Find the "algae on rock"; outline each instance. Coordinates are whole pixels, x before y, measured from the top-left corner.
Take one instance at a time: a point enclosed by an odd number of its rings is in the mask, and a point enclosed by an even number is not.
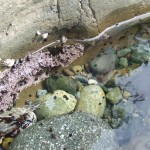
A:
[[[73,111],[75,107],[77,102],[76,98],[72,95],[64,91],[60,90],[56,90],[53,94],[49,94],[39,97],[41,98],[36,99],[35,103],[40,105],[39,106],[35,111],[36,115],[37,115],[38,119],[50,118],[51,117],[60,115],[69,113],[69,112]]]
[[[80,94],[80,98],[75,109],[77,111],[90,113],[96,116],[101,117],[102,117],[106,106],[106,101],[104,92],[100,86],[96,85],[88,85],[90,86],[85,86],[83,90],[82,90]]]

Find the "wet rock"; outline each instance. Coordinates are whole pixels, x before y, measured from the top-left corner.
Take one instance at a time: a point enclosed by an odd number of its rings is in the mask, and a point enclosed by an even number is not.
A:
[[[78,84],[77,80],[74,79],[69,77],[57,75],[54,75],[50,77],[45,80],[45,85],[46,89],[50,92],[52,92],[56,90],[62,90],[73,95],[75,95],[78,89]]]
[[[74,76],[75,74],[69,69],[65,68],[64,70],[63,68],[63,73],[68,76]]]
[[[128,62],[127,58],[123,57],[121,59],[120,57],[119,64],[120,66],[124,68],[128,67]]]
[[[106,74],[111,71],[112,71],[115,65],[115,58],[116,58],[115,54],[109,54],[105,55],[101,55],[100,57],[96,57],[95,59],[91,61],[90,66],[90,67],[92,71],[93,72],[97,74]]]
[[[115,105],[116,106],[113,106],[111,113],[111,119],[110,124],[112,128],[117,128],[121,126],[122,125],[125,118],[125,112],[124,108],[119,107]]]
[[[85,86],[83,90],[81,91],[80,96],[80,100],[79,100],[75,109],[77,111],[86,112],[94,115],[100,117],[102,117],[106,106],[106,103],[104,91],[103,92],[102,88],[97,85],[88,85],[90,86]]]
[[[35,102],[37,104],[39,104],[39,106],[35,111],[36,114],[38,119],[49,118],[51,117],[60,115],[69,113],[70,112],[75,108],[77,102],[76,98],[72,95],[64,91],[60,90],[55,90],[53,94],[48,94],[39,98],[40,99],[36,99]]]
[[[85,113],[75,112],[75,113],[52,118],[52,119],[47,120],[43,120],[34,125],[28,129],[26,130],[17,137],[11,145],[10,149],[13,150],[18,150],[22,149],[23,150],[28,149],[33,150],[37,150],[37,148],[43,150],[51,149],[56,150],[60,149],[63,150],[67,149],[68,150],[74,150],[72,149],[81,150],[81,149],[88,150],[98,150],[96,149],[104,150],[108,149],[109,150],[117,150],[118,146],[115,141],[115,137],[114,133],[100,118],[96,118],[93,116]]]
[[[88,80],[85,76],[81,75],[75,75],[74,78],[82,83],[86,85],[88,84]]]
[[[118,58],[119,57],[123,57],[130,53],[131,51],[131,49],[130,48],[126,48],[121,50],[120,49],[117,53]]]
[[[106,94],[106,98],[113,104],[117,103],[118,102],[123,98],[120,90],[117,86],[116,88],[112,88],[109,93]]]
[[[77,74],[81,74],[83,70],[83,67],[79,65],[75,65],[77,66],[74,66],[70,69],[74,72],[73,73],[77,75]]]
[[[38,88],[36,95],[38,98],[47,94],[48,93],[47,90],[39,89]]]
[[[96,85],[99,83],[97,81],[93,79],[89,79],[88,82],[89,85],[95,84]]]
[[[123,97],[127,99],[131,96],[131,93],[129,92],[124,90],[123,93]]]

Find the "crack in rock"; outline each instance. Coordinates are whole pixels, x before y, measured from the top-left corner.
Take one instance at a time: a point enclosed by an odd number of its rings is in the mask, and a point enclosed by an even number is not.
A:
[[[98,28],[98,23],[94,9],[92,8],[90,0],[88,0],[88,5],[92,12],[94,18],[97,25],[98,32],[100,33],[99,26]]]

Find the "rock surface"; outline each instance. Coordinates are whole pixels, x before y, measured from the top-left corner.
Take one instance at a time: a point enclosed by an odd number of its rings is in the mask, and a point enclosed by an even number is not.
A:
[[[38,119],[49,118],[51,117],[60,115],[69,113],[70,112],[75,108],[77,102],[76,98],[72,95],[61,90],[57,90],[52,94],[48,94],[39,98],[40,99],[36,99],[35,103],[38,104],[39,104],[39,106],[35,111],[36,114]]]
[[[44,150],[51,149],[56,150],[61,149],[61,150],[65,149],[70,150],[79,150],[83,149],[88,150],[118,150],[118,147],[115,141],[115,137],[113,132],[102,120],[88,114],[76,112],[72,114],[59,117],[53,118],[49,120],[43,120],[32,126],[19,135],[14,141],[11,145],[10,150],[26,150],[24,149],[37,150],[37,149]]]
[[[90,86],[85,86],[83,90],[82,90],[80,94],[80,98],[78,102],[75,110],[78,111],[82,112],[86,112],[94,115],[100,117],[102,117],[106,106],[106,101],[104,92],[101,87],[100,87],[97,85],[88,85]]]
[[[142,7],[136,9],[130,13],[125,13],[122,10],[123,17],[117,16],[119,17],[112,20],[109,18],[109,14],[118,9],[127,8],[132,5],[141,3],[143,6],[150,4],[149,0],[141,1],[143,0],[115,0],[117,1],[111,0],[100,1],[98,0],[86,0],[82,1],[78,0],[42,0],[44,1],[36,0],[10,0],[12,1],[1,0],[0,3],[1,8],[0,12],[1,16],[0,21],[0,55],[5,58],[9,57],[13,57],[14,53],[19,51],[20,55],[25,52],[29,52],[37,43],[32,42],[36,32],[38,31],[42,33],[40,34],[47,33],[54,33],[51,37],[55,34],[57,30],[79,26],[75,29],[77,30],[76,34],[82,34],[86,37],[97,35],[100,31],[102,29],[123,20],[130,18],[136,13],[140,14],[146,12]],[[102,22],[105,17],[108,19],[104,25]]]

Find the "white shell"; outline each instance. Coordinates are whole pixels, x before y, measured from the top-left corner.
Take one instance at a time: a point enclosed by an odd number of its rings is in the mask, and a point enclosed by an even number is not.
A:
[[[97,81],[93,79],[89,79],[88,82],[89,85],[94,84],[95,84],[95,85],[99,83]]]
[[[41,35],[41,32],[39,31],[36,32],[37,35]]]
[[[42,36],[43,39],[47,39],[48,35],[48,33],[44,33]]]
[[[3,63],[4,66],[8,67],[12,67],[14,65],[15,61],[15,59],[6,59]]]

